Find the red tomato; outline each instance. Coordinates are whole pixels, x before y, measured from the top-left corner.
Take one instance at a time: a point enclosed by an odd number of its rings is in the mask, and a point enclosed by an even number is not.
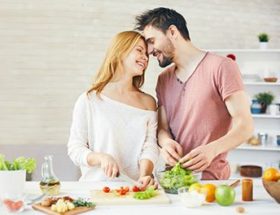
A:
[[[133,186],[132,191],[135,192],[139,192],[140,190],[140,188],[136,186]]]
[[[124,187],[123,190],[126,190],[124,191],[129,192],[129,187]]]
[[[103,188],[103,192],[108,193],[110,192],[110,188],[106,186],[106,187]]]
[[[121,190],[120,190],[119,194],[122,195],[126,195],[127,192],[123,189]]]

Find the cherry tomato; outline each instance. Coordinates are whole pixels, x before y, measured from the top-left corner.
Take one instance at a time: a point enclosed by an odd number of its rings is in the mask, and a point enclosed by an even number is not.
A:
[[[140,188],[136,186],[133,186],[132,191],[135,192],[139,192],[140,190]]]
[[[106,186],[106,187],[103,188],[103,192],[108,193],[110,192],[110,188]]]

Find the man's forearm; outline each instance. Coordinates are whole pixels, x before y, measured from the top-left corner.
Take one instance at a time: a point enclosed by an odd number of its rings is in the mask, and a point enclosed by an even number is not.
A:
[[[160,128],[158,131],[158,143],[161,148],[163,145],[164,139],[172,139],[172,137],[170,133],[170,132],[163,128]]]
[[[233,120],[233,124],[232,127],[227,134],[220,138],[208,144],[212,145],[215,150],[215,152],[216,156],[220,154],[228,151],[235,148],[250,138],[253,132],[253,123],[251,118],[249,117],[248,119],[244,120],[244,118],[238,118]]]

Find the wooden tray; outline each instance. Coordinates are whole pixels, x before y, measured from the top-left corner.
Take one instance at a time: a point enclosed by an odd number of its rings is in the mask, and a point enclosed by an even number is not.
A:
[[[96,206],[92,207],[76,207],[75,209],[68,211],[64,213],[59,213],[51,210],[51,207],[42,206],[40,203],[36,203],[38,204],[33,204],[32,207],[34,210],[37,210],[50,215],[74,215],[83,213],[94,209],[95,207]]]

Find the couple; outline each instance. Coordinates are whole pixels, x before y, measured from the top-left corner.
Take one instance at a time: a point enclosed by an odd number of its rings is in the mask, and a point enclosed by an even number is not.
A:
[[[158,157],[159,147],[166,164],[173,165],[179,161],[184,167],[197,172],[202,172],[202,179],[227,179],[230,175],[229,165],[226,160],[227,152],[236,147],[250,137],[253,130],[252,120],[240,73],[236,63],[230,59],[200,50],[191,43],[185,20],[182,15],[171,9],[165,8],[158,8],[148,11],[137,17],[136,29],[142,32],[144,36],[134,31],[121,32],[114,38],[93,84],[87,92],[81,95],[75,105],[71,130],[68,146],[68,154],[75,164],[81,167],[82,173],[81,180],[99,180],[116,177],[120,170],[146,187],[155,183],[152,174]],[[153,97],[139,90],[144,82],[144,76],[148,63],[149,55],[156,57],[161,67],[170,66],[159,75],[156,89],[158,105]]]

